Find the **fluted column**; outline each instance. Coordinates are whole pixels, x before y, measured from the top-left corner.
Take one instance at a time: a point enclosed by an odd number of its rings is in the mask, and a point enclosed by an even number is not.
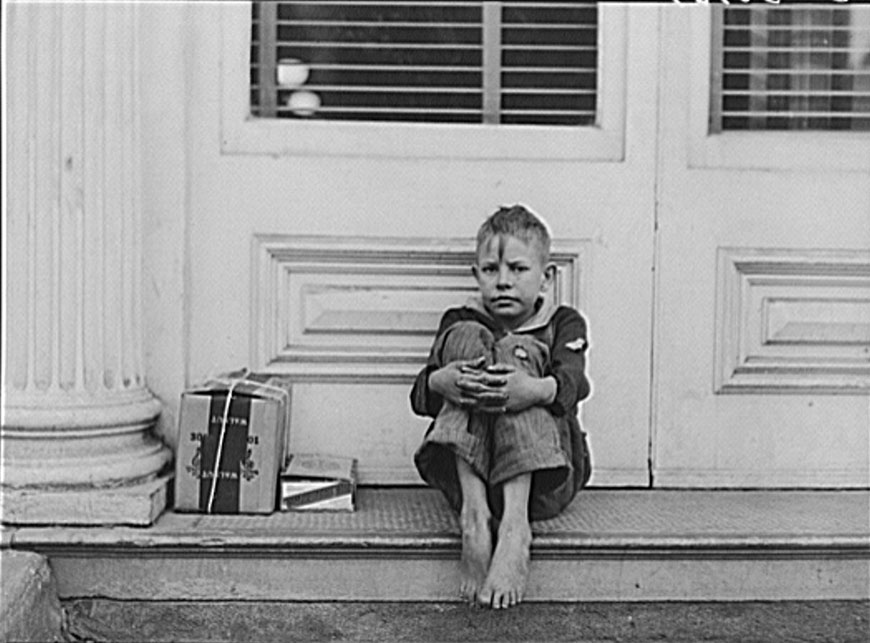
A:
[[[171,453],[150,434],[161,407],[145,386],[141,328],[140,114],[137,3],[16,3],[8,5],[7,124],[7,221],[4,275],[7,290],[2,448],[3,521],[9,523],[49,522],[66,523],[148,523],[165,505],[165,482],[156,479]]]

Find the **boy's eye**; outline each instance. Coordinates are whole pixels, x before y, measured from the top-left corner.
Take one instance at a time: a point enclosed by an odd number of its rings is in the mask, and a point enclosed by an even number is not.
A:
[[[485,274],[493,274],[497,272],[497,268],[495,266],[491,265],[485,265],[481,267],[481,271]]]

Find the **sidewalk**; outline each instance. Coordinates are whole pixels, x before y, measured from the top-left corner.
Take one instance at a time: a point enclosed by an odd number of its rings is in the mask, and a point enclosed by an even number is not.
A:
[[[737,643],[772,642],[801,642],[866,643],[870,638],[870,602],[844,601],[819,602],[727,603],[621,603],[525,604],[501,612],[474,608],[462,604],[428,603],[150,603],[97,600],[83,600],[66,604],[71,614],[72,633],[85,640],[106,641],[196,642],[275,643],[337,641],[531,641],[624,642],[659,641]]]

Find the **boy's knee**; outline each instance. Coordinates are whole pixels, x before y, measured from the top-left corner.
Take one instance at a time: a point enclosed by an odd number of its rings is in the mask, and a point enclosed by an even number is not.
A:
[[[510,364],[522,369],[531,375],[542,376],[546,369],[546,364],[549,359],[549,349],[545,344],[534,338],[526,335],[507,335],[496,343],[495,352],[495,358],[498,363]]]
[[[455,323],[446,330],[440,339],[439,353],[442,364],[459,359],[475,359],[481,356],[486,356],[488,364],[491,360],[495,344],[494,336],[490,330],[478,322],[466,320]]]

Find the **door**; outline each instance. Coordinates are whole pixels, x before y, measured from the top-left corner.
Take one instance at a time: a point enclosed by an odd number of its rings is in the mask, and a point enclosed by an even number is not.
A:
[[[665,10],[663,40],[692,43],[691,48],[665,48],[661,76],[661,176],[658,217],[659,237],[656,277],[653,460],[655,486],[831,487],[868,486],[870,350],[870,116],[865,92],[870,48],[869,8],[832,5],[814,9],[784,4],[780,7],[687,7]],[[794,123],[780,117],[789,111]]]
[[[250,116],[251,7],[244,3],[207,3],[189,6],[187,136],[189,163],[189,384],[214,373],[244,366],[285,375],[294,381],[289,449],[299,451],[323,451],[358,457],[362,483],[419,483],[411,459],[428,423],[411,415],[408,396],[413,374],[422,366],[442,309],[462,301],[475,288],[469,269],[476,228],[502,203],[524,202],[543,215],[554,231],[559,298],[580,308],[590,322],[589,369],[595,392],[581,411],[595,457],[595,485],[648,485],[653,234],[655,194],[656,76],[658,8],[602,5],[597,9],[596,65],[599,77],[594,123],[578,127],[337,122],[314,118],[286,119]],[[327,109],[303,95],[293,105]]]

